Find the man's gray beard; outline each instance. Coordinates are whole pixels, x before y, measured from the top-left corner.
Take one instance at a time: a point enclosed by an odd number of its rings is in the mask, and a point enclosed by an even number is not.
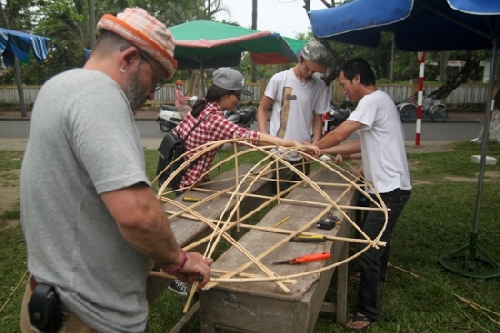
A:
[[[136,71],[131,74],[129,80],[126,94],[130,104],[131,109],[134,113],[140,110],[144,103],[141,100],[141,83],[139,70],[139,66]]]

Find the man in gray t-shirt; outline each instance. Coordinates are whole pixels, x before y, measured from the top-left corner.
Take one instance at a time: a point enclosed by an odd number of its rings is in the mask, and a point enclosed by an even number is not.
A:
[[[100,37],[85,67],[64,72],[49,80],[41,89],[35,104],[31,120],[30,137],[21,167],[21,222],[28,249],[28,267],[31,274],[30,282],[27,286],[21,310],[21,332],[31,332],[28,304],[33,291],[43,283],[53,286],[62,301],[63,322],[61,330],[70,332],[85,328],[89,331],[108,332],[144,332],[147,323],[148,305],[145,297],[146,281],[153,260],[183,281],[204,280],[199,284],[203,286],[209,281],[211,260],[195,252],[185,253],[179,246],[170,228],[168,219],[154,193],[146,176],[144,158],[138,131],[134,121],[134,115],[174,73],[177,63],[173,57],[173,38],[163,24],[152,17],[143,9],[127,9],[116,16],[104,15],[99,22]]]

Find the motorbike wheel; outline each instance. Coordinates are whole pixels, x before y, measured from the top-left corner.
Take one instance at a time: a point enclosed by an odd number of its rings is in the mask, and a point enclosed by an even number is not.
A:
[[[172,127],[164,124],[163,125],[160,121],[160,127],[161,131],[168,132],[172,129]]]
[[[432,121],[435,122],[443,122],[447,119],[448,115],[447,107],[445,105],[441,104],[437,104],[433,106],[432,106],[430,110],[430,116]]]
[[[404,103],[399,107],[401,121],[407,123],[416,121],[417,106],[411,103]]]

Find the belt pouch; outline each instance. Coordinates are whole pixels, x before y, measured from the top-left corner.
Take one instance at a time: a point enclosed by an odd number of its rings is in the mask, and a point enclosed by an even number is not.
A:
[[[59,296],[55,290],[54,286],[43,283],[39,283],[33,291],[33,292],[28,305],[30,320],[31,324],[43,333],[55,333],[60,329],[62,320],[61,308],[61,304]]]

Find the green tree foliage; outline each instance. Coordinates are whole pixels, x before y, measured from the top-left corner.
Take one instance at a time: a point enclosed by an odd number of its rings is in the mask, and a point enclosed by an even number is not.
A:
[[[38,63],[32,58],[27,64],[21,64],[21,81],[27,85],[39,85],[56,74],[68,69],[82,66],[85,60],[83,50],[90,47],[89,0],[7,0],[3,6],[11,29],[24,31],[51,38],[49,60]],[[168,26],[176,25],[193,19],[212,19],[215,13],[226,10],[221,0],[94,0],[95,17],[99,19],[104,13],[116,13],[127,7],[138,7],[145,8]],[[338,76],[338,66],[350,57],[357,56],[367,59],[373,66],[378,80],[389,80],[390,76],[392,36],[388,33],[381,36],[381,42],[379,48],[369,48],[331,42],[325,42],[333,57],[332,72],[327,80],[328,84]],[[394,72],[393,76],[395,81],[406,81],[412,78],[418,78],[419,68],[416,55],[396,49],[394,53]],[[480,60],[490,59],[490,51],[473,51],[469,59],[469,52],[450,52],[450,60],[471,59],[472,65],[476,70],[461,76],[461,80],[479,80],[481,72],[477,71]],[[267,79],[278,71],[290,68],[293,64],[258,66],[257,79]],[[9,85],[15,84],[13,68],[7,68],[0,77],[0,84]],[[434,81],[439,79],[439,66],[426,65],[426,80]],[[251,64],[248,53],[243,58],[240,69],[250,80]],[[431,62],[439,62],[440,52],[428,52],[425,58]],[[459,75],[459,67],[447,67],[447,78]],[[174,79],[187,79],[192,74],[188,71],[182,71],[177,73]],[[347,1],[326,1],[322,3],[327,7],[337,6]],[[301,33],[295,38],[304,39],[313,39],[312,33]],[[310,7],[310,1],[302,0],[294,0],[303,2],[306,12]]]
[[[3,1],[2,3],[3,9],[7,20],[9,24],[9,28],[13,30],[28,31],[33,31],[34,22],[32,20],[32,16],[30,8],[37,5],[37,0],[7,0],[4,5]]]
[[[59,69],[56,73],[70,68],[81,66],[84,60],[83,49],[90,47],[88,11],[87,0],[78,0],[64,1],[56,0],[45,2],[44,6],[39,8],[39,16],[44,18],[40,23],[37,29],[41,35],[51,38],[50,63],[54,70]]]
[[[90,48],[90,29],[88,0],[8,0],[4,7],[11,29],[42,35],[50,38],[50,49],[49,58],[40,64],[33,60],[25,64],[21,64],[21,81],[25,84],[41,84],[54,75],[68,69],[82,66],[85,61],[83,49]],[[189,20],[210,18],[215,13],[221,10],[225,10],[220,0],[206,1],[198,0],[98,0],[94,2],[95,17],[99,19],[104,13],[116,13],[127,7],[138,7],[146,9],[161,21],[168,26],[176,25]],[[13,70],[9,67],[0,78],[0,84],[13,84],[14,78]]]

